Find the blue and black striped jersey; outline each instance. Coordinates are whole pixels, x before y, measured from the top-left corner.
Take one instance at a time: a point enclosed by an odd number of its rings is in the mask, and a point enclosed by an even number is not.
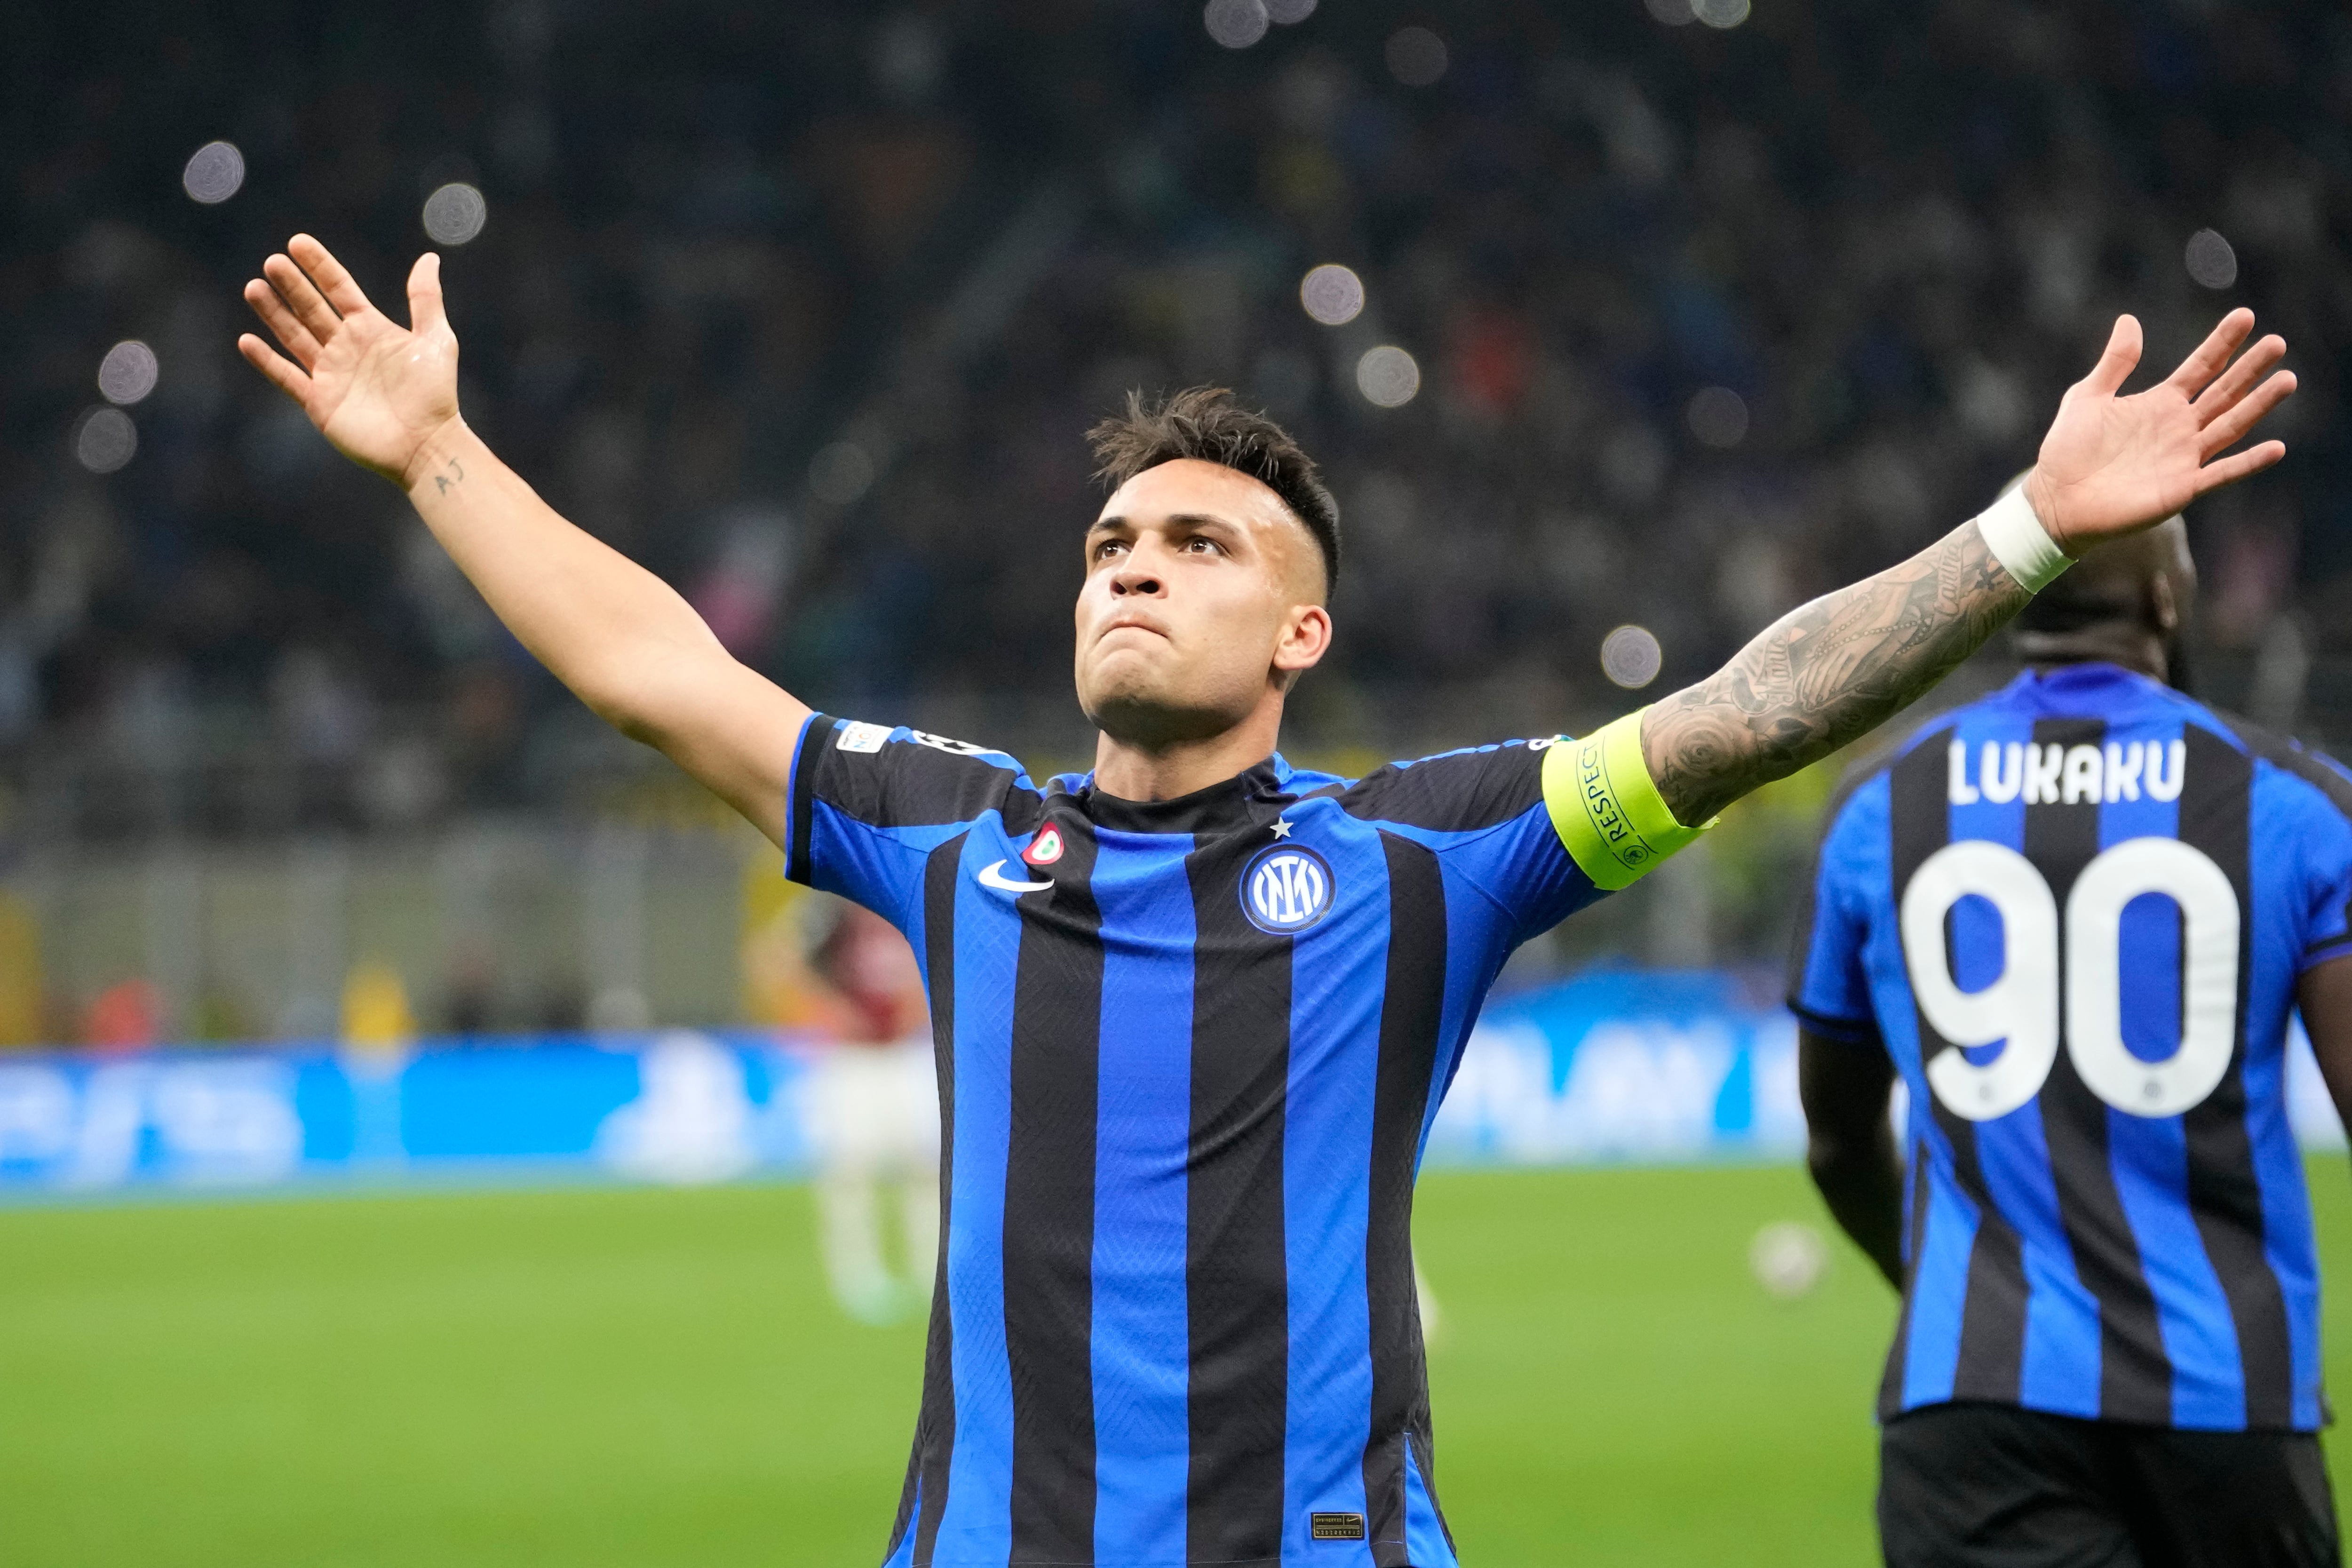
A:
[[[2312,1429],[2322,1422],[2316,1264],[2305,1187],[2284,1100],[2284,1047],[2297,976],[2313,964],[2352,952],[2352,780],[2332,763],[2110,664],[2029,673],[1990,696],[1934,720],[1887,760],[1860,772],[1828,824],[1794,957],[1790,1004],[1812,1031],[1888,1052],[1908,1088],[1905,1300],[1879,1402],[1882,1417],[1948,1400],[1992,1401],[2077,1416],[2205,1429]]]
[[[1279,756],[1190,797],[1148,805],[1105,796],[1076,774],[1035,786],[1011,757],[935,736],[816,716],[803,733],[791,787],[787,874],[863,903],[901,926],[924,964],[933,1014],[946,1136],[943,1249],[919,1424],[889,1563],[914,1565],[1285,1563],[1450,1566],[1455,1560],[1437,1503],[1408,1223],[1419,1152],[1483,997],[1511,949],[1598,896],[1555,832],[1543,798],[1544,740],[1455,752],[1349,780],[1294,770]]]

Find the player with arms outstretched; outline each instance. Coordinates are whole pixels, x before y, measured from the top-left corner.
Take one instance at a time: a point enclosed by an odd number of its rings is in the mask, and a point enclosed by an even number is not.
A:
[[[2166,685],[2196,582],[2179,519],[2095,553],[2025,609],[2013,632],[2028,670],[1999,692],[1932,720],[1888,756],[1855,771],[1830,817],[1791,976],[1812,1170],[1834,1215],[1904,1296],[1882,1388],[1881,1536],[1891,1565],[2175,1563],[2187,1568],[2314,1568],[2340,1562],[2334,1508],[2315,1429],[2322,1424],[2317,1268],[2301,1161],[2285,1110],[2288,1015],[2299,1004],[2338,1107],[2352,1108],[2352,779],[2300,745],[2218,713]],[[1887,1119],[1890,1087],[1908,1085],[1907,1161],[1898,1158]]]
[[[1396,765],[1353,781],[1294,769],[1275,749],[1287,691],[1329,648],[1338,510],[1305,454],[1275,425],[1208,391],[1129,410],[1095,433],[1113,495],[1087,531],[1075,625],[1077,697],[1100,732],[1095,769],[1035,784],[1005,754],[908,729],[824,717],[731,658],[676,592],[549,510],[463,423],[435,257],[410,274],[410,329],[392,323],[317,241],[299,236],[246,293],[285,353],[249,335],[239,347],[347,455],[394,480],[515,635],[598,714],[670,755],[782,847],[788,874],[867,905],[908,933],[929,984],[943,1106],[943,1238],[920,1416],[889,1560],[912,1564],[1452,1564],[1454,1553],[1437,1507],[1409,1238],[1421,1142],[1487,987],[1512,947],[1650,868],[1742,794],[1829,753],[1896,712],[1973,650],[2083,547],[2140,529],[2284,454],[2275,441],[2224,456],[2294,386],[2273,336],[2235,359],[2252,318],[2236,311],[2167,380],[2133,398],[2116,395],[2138,358],[2137,324],[2124,317],[2093,374],[2068,394],[2029,489],[1893,569],[1790,613],[1713,678],[1580,741],[1508,742]]]

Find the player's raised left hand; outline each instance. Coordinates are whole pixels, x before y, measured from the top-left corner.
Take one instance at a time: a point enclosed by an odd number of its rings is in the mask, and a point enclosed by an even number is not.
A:
[[[2268,467],[2284,456],[2284,444],[2273,439],[2233,454],[2222,455],[2296,388],[2294,373],[2284,371],[2262,378],[2285,353],[2284,341],[2266,335],[2231,363],[2253,327],[2254,314],[2242,307],[2227,314],[2204,342],[2161,384],[2129,397],[2116,395],[2142,355],[2140,323],[2128,314],[2118,317],[2106,349],[2089,374],[2068,389],[2025,484],[2026,495],[2045,529],[2070,556],[2157,523],[2207,493]]]
[[[408,489],[415,479],[410,471],[431,437],[457,421],[457,342],[444,313],[438,257],[428,251],[416,261],[407,284],[412,325],[404,330],[373,307],[349,271],[316,238],[299,234],[263,264],[265,278],[247,282],[243,296],[286,352],[276,353],[254,333],[237,340],[243,355],[292,399],[341,454]]]

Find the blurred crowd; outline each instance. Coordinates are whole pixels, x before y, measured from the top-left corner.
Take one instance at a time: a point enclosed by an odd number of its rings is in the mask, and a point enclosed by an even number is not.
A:
[[[678,584],[735,651],[828,710],[922,721],[1069,760],[1085,734],[1067,693],[1067,605],[1097,497],[1081,434],[1129,389],[1222,383],[1286,419],[1328,468],[1347,531],[1333,661],[1299,689],[1300,736],[1329,749],[1422,747],[1601,717],[1707,668],[1790,605],[1921,546],[1990,500],[2124,308],[2147,323],[2149,362],[2168,367],[2235,303],[2287,335],[2303,389],[2282,420],[2290,462],[2192,515],[2207,589],[2200,644],[2224,660],[2289,630],[2314,659],[2352,642],[2352,451],[2340,399],[2352,346],[2352,16],[2336,6],[1738,0],[1402,5],[1330,0],[961,0],[869,7],[503,0],[488,6],[41,7],[11,25],[0,223],[0,759],[152,771],[223,756],[272,760],[229,790],[219,820],[412,822],[452,806],[560,796],[586,721],[492,621],[387,485],[348,468],[235,357],[242,281],[293,231],[319,234],[388,308],[450,186],[479,193],[464,244],[443,246],[467,418],[562,510]],[[131,339],[152,350],[152,390],[112,414],[100,363]],[[1601,643],[1620,625],[1646,626],[1657,653],[1603,668]],[[236,147],[236,184],[189,159],[215,139]]]

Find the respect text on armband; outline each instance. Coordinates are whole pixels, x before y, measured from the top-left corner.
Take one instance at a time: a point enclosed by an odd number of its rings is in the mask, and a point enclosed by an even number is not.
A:
[[[1602,746],[1596,742],[1580,746],[1577,758],[1580,790],[1588,819],[1607,847],[1624,864],[1632,866],[1645,858],[1645,852],[1606,776]]]

